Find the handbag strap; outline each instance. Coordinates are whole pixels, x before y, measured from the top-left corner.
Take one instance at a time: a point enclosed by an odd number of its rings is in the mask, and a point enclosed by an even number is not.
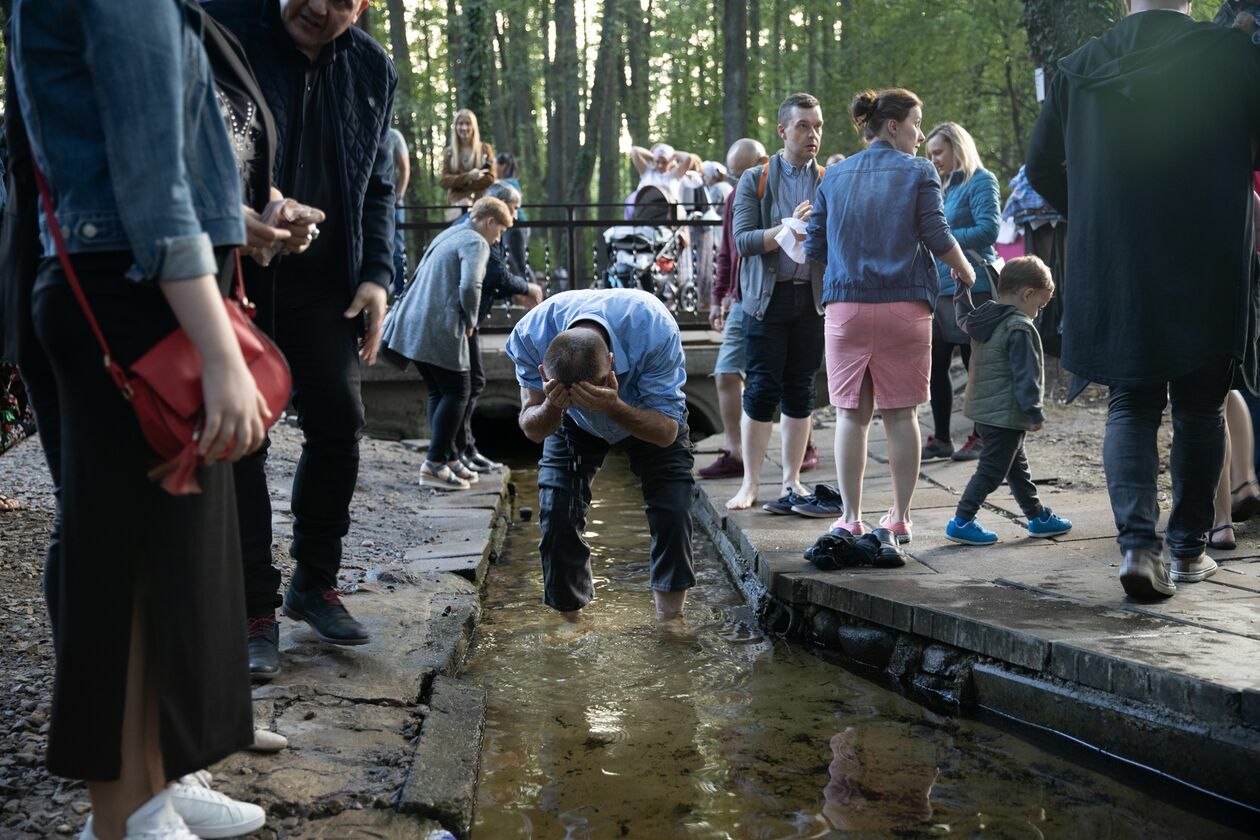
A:
[[[58,258],[75,297],[103,353],[104,366],[120,392],[129,401],[133,393],[127,375],[121,366],[113,360],[109,346],[89,304],[70,259],[56,218],[50,193],[41,169],[32,156],[32,166],[39,191],[48,228],[55,244]]]

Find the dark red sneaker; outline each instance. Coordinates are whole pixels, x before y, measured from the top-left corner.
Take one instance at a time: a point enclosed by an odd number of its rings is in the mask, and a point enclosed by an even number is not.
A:
[[[807,447],[801,465],[801,472],[807,472],[816,469],[819,463],[818,452],[812,440],[807,443]]]
[[[742,460],[733,456],[728,450],[720,449],[718,457],[712,464],[699,470],[698,474],[701,479],[719,479],[743,476],[744,466]]]
[[[950,458],[954,461],[968,461],[977,460],[980,456],[983,447],[982,438],[978,435],[972,433],[968,438],[964,445],[955,451]]]

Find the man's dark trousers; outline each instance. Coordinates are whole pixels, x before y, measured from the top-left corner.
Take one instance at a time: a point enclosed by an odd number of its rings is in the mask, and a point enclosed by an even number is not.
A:
[[[249,290],[258,305],[258,325],[272,336],[288,360],[293,377],[293,405],[305,439],[294,477],[290,508],[294,521],[290,555],[298,562],[292,584],[299,590],[317,590],[335,587],[341,558],[341,541],[350,528],[349,508],[356,484],[359,464],[359,442],[365,422],[361,394],[356,322],[342,316],[347,303],[330,290],[280,288],[277,302],[272,283],[264,282]],[[259,451],[237,463],[235,470],[248,617],[270,616],[280,604],[280,573],[272,563],[272,515],[265,468],[270,439]]]
[[[1118,532],[1118,542],[1122,550],[1145,548],[1161,550],[1156,528],[1158,518],[1157,487],[1159,460],[1157,437],[1164,409],[1171,395],[1173,438],[1170,465],[1172,481],[1172,506],[1165,534],[1172,558],[1195,559],[1205,550],[1206,533],[1214,521],[1214,497],[1225,457],[1223,403],[1232,383],[1233,363],[1227,360],[1212,363],[1170,382],[1138,386],[1115,386],[1111,388],[1103,456],[1108,489]]]
[[[579,428],[567,415],[558,430],[546,438],[539,471],[541,551],[544,579],[544,603],[559,611],[574,611],[587,605],[594,598],[589,545],[582,536],[586,526],[586,514],[591,502],[591,484],[609,450],[615,447],[627,453],[632,470],[641,482],[651,537],[650,552],[650,585],[653,590],[672,592],[684,591],[696,585],[692,567],[692,522],[690,512],[694,488],[693,463],[688,431],[685,425],[673,444],[665,448],[631,437],[613,446]]]
[[[811,283],[783,281],[777,284],[761,320],[745,315],[746,382],[743,397],[743,411],[751,420],[771,423],[776,408],[781,408],[783,416],[800,419],[809,417],[815,405],[816,377],[824,356],[824,336],[823,317],[817,313]]]

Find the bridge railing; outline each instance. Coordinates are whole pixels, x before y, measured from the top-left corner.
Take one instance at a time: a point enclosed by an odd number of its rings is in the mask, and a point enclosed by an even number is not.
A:
[[[575,204],[526,204],[521,207],[528,219],[515,221],[515,227],[527,231],[526,260],[547,296],[561,291],[599,286],[610,263],[610,250],[604,240],[603,231],[616,226],[659,226],[669,228],[672,232],[687,231],[689,238],[685,259],[680,259],[673,270],[682,278],[694,282],[698,303],[696,312],[676,312],[680,323],[705,324],[716,265],[716,257],[721,235],[721,220],[711,218],[692,218],[656,224],[625,219],[625,204]],[[442,205],[404,205],[404,220],[398,226],[407,233],[407,272],[411,275],[429,242],[469,208]]]

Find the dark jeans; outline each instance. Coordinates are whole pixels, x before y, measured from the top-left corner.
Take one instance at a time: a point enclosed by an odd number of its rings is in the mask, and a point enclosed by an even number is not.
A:
[[[399,226],[405,221],[405,211],[400,207],[395,207],[395,213],[394,258],[394,265],[395,273],[393,281],[393,290],[395,297],[401,296],[406,283],[407,268],[406,263],[406,231]]]
[[[611,447],[606,441],[582,431],[567,415],[560,428],[546,439],[539,470],[541,549],[544,583],[544,603],[559,611],[574,611],[587,605],[594,598],[589,545],[582,536],[586,526],[586,514],[591,502],[591,484]],[[690,511],[694,487],[693,464],[688,432],[685,426],[673,444],[665,448],[631,437],[615,445],[629,456],[631,469],[641,482],[651,538],[650,549],[650,588],[670,592],[684,591],[696,585],[692,569],[692,523]]]
[[[305,439],[294,477],[290,505],[294,523],[290,555],[298,562],[292,584],[300,591],[335,587],[342,553],[341,541],[350,528],[350,504],[355,488],[359,465],[359,442],[365,421],[360,389],[361,378],[355,322],[343,317],[344,305],[334,305],[323,296],[319,305],[299,306],[284,300],[278,307],[273,286],[250,290],[258,306],[257,324],[274,338],[289,362],[293,378],[292,404]],[[270,615],[279,604],[280,571],[272,564],[272,513],[266,478],[268,441],[259,451],[235,464],[235,471],[248,616]],[[302,292],[295,290],[284,298],[302,299]]]
[[[808,418],[814,408],[816,393],[815,379],[823,360],[824,346],[823,317],[816,312],[811,284],[784,281],[777,284],[763,318],[745,317],[746,349],[746,378],[742,410],[752,421],[772,422],[775,409],[780,407],[783,417]]]
[[[1172,382],[1140,386],[1115,386],[1111,388],[1103,456],[1108,489],[1122,551],[1141,548],[1161,550],[1156,528],[1158,518],[1157,485],[1159,466],[1157,434],[1165,407],[1171,395],[1173,438],[1170,462],[1172,485],[1172,506],[1165,534],[1171,555],[1177,558],[1196,558],[1205,548],[1206,533],[1214,520],[1214,497],[1224,461],[1224,422],[1222,406],[1232,381],[1233,362],[1220,360]]]
[[[470,385],[469,371],[457,371],[418,361],[416,365],[426,384],[428,391],[427,413],[430,430],[430,441],[427,459],[436,466],[459,458],[459,451],[456,446],[456,439],[464,419],[464,411],[469,399]]]
[[[1037,489],[1032,480],[1024,449],[1025,431],[997,427],[976,423],[976,429],[984,442],[976,472],[969,481],[956,510],[956,516],[964,522],[974,518],[982,503],[1006,480],[1013,495],[1025,515],[1030,519],[1039,517],[1045,512],[1037,496]]]
[[[934,321],[931,352],[930,401],[934,424],[934,437],[944,441],[951,440],[951,418],[954,401],[954,390],[950,375],[954,349],[959,347],[964,367],[969,369],[971,350],[970,344],[953,344],[945,341]]]
[[[469,390],[461,424],[458,428],[455,439],[455,452],[457,456],[471,456],[477,452],[476,442],[472,429],[472,420],[478,397],[484,390],[486,382],[482,361],[479,329],[474,329],[473,335],[468,338],[470,366],[469,374]]]

